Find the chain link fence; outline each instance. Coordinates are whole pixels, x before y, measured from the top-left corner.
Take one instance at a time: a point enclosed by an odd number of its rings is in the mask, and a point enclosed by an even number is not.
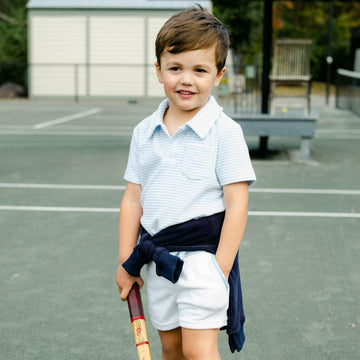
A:
[[[0,63],[0,96],[5,97],[28,96],[32,98],[40,97],[44,98],[51,97],[72,98],[77,102],[83,99],[100,98],[133,98],[164,97],[163,88],[158,82],[153,64],[73,64],[35,63],[31,64],[21,63]],[[255,65],[244,65],[235,73],[231,66],[227,66],[227,71],[218,87],[214,89],[214,94],[223,106],[235,113],[261,113],[261,89],[259,67]]]

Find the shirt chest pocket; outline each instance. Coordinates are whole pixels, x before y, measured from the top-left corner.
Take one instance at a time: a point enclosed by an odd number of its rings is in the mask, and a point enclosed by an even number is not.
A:
[[[182,162],[182,174],[186,177],[193,180],[198,180],[202,179],[207,178],[214,172],[215,161],[214,156],[214,150],[212,146],[201,144],[195,143],[191,143],[186,145]]]

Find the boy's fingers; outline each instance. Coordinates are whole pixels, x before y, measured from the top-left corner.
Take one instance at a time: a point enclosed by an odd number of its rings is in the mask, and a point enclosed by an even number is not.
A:
[[[144,282],[142,278],[140,277],[135,280],[141,289],[144,284]]]
[[[137,277],[131,277],[129,274],[127,279],[122,279],[121,274],[122,268],[119,266],[116,277],[116,283],[119,289],[120,296],[121,300],[125,301],[126,300],[131,289],[135,281],[139,286],[141,288],[144,284],[144,282],[141,276]]]
[[[129,293],[129,290],[123,288],[120,292],[120,297],[122,301],[126,301],[127,298]]]

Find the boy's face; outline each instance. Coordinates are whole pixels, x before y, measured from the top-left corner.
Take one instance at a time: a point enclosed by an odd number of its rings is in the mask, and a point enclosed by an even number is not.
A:
[[[222,77],[225,72],[225,68],[218,74],[215,59],[215,47],[205,49],[193,50],[175,54],[165,51],[161,58],[161,66],[156,63],[156,69],[159,82],[164,85],[164,90],[170,102],[169,111],[175,111],[179,115],[183,115],[187,117],[195,115],[208,101],[212,89],[218,85]]]

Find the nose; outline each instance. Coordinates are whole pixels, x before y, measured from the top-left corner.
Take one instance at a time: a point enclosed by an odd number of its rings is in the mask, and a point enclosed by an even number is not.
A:
[[[183,72],[182,76],[180,80],[180,84],[186,86],[191,86],[193,83],[192,79],[191,74],[190,74],[187,72]]]

